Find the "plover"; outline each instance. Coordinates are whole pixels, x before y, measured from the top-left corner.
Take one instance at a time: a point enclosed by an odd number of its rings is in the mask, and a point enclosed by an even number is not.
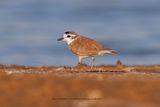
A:
[[[91,57],[92,61],[92,67],[94,64],[95,60],[95,56],[97,56],[107,54],[116,54],[116,51],[115,50],[103,47],[103,45],[94,40],[84,36],[81,36],[75,32],[71,31],[66,31],[63,36],[63,37],[56,40],[60,41],[64,41],[67,42],[68,48],[75,54],[79,57],[78,65],[79,64],[83,63],[82,62],[83,57],[84,58]]]

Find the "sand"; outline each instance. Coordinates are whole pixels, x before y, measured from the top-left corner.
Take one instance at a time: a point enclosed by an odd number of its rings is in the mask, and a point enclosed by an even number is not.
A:
[[[100,65],[92,67],[85,65],[80,65],[75,67],[65,66],[31,66],[9,65],[0,65],[0,101],[1,107],[160,107],[160,65],[125,65],[118,61],[116,65]]]

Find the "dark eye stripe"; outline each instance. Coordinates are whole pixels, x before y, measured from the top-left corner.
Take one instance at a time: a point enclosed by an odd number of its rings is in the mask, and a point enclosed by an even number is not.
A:
[[[67,35],[68,38],[72,36],[68,35]]]

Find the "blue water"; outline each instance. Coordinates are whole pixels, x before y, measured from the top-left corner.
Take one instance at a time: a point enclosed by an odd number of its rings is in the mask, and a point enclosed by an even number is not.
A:
[[[78,58],[70,52],[67,48],[66,44],[62,42],[57,42],[56,39],[62,36],[63,32],[68,30],[75,31],[82,35],[98,40],[100,42],[106,47],[112,48],[118,51],[118,55],[116,56],[109,55],[101,56],[97,57],[97,64],[114,64],[119,58],[123,63],[130,64],[160,64],[160,1],[158,0],[66,0],[2,0],[0,3],[0,63],[5,64],[37,65],[73,65],[77,63]],[[84,62],[90,63],[88,58]]]

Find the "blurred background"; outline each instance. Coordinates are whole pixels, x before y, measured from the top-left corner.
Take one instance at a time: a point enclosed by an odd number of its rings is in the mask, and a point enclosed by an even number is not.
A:
[[[66,0],[1,0],[0,3],[0,63],[5,64],[37,65],[72,65],[77,64],[78,58],[68,50],[65,43],[56,41],[56,39],[62,36],[65,31],[75,31],[82,35],[95,39],[103,44],[105,47],[112,48],[118,51],[118,55],[116,56],[108,55],[97,57],[97,64],[113,64],[119,59],[126,64],[156,64],[160,63],[160,1],[158,0]],[[86,59],[85,62],[89,63],[90,59]]]

